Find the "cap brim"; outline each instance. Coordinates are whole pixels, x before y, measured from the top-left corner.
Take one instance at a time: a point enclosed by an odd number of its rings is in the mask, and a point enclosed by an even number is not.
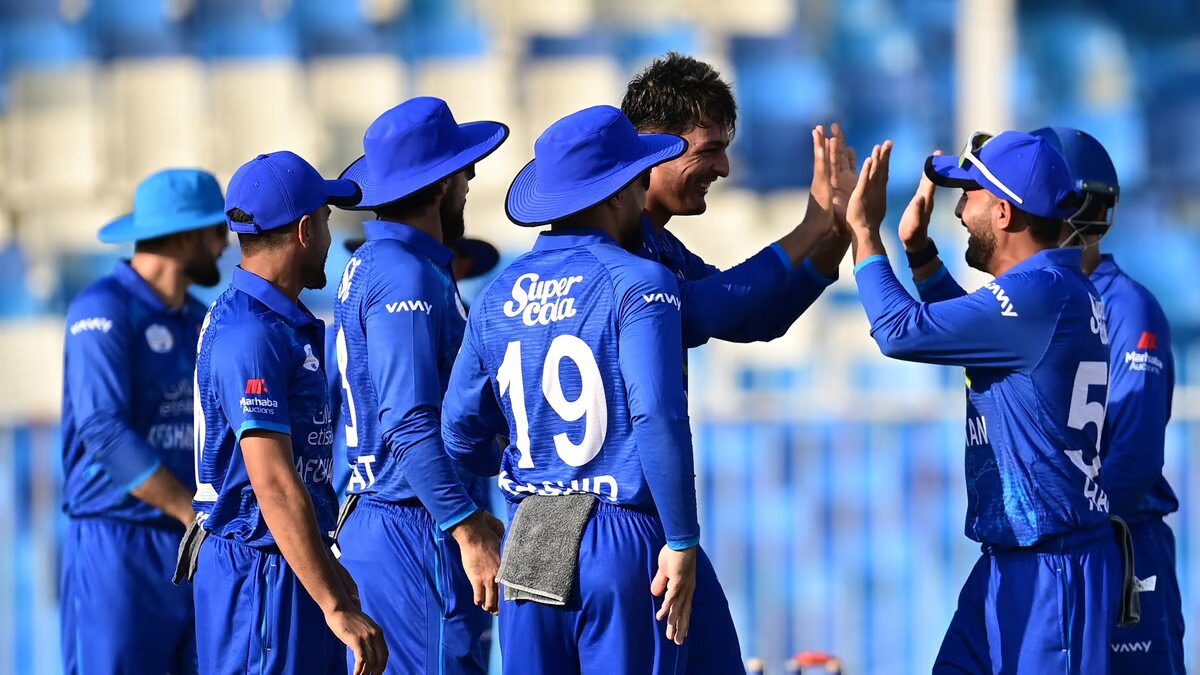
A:
[[[363,198],[357,204],[345,208],[349,210],[372,210],[399,200],[455,174],[485,158],[497,149],[508,137],[510,132],[507,124],[491,121],[478,121],[459,125],[460,134],[466,139],[464,148],[452,156],[438,163],[394,181],[374,182],[369,174],[364,155],[349,165],[338,178],[355,182],[361,189]]]
[[[178,233],[225,224],[227,217],[223,211],[215,211],[210,213],[198,213],[150,222],[144,221],[139,223],[133,213],[124,215],[103,226],[98,233],[98,240],[107,244],[120,244],[146,240]]]
[[[511,221],[522,226],[539,226],[559,220],[586,210],[619,192],[646,171],[660,164],[679,157],[687,149],[687,142],[678,136],[667,134],[638,134],[643,146],[640,157],[614,172],[568,193],[546,193],[541,190],[537,178],[537,159],[531,160],[518,174],[509,188],[505,203],[506,214]]]
[[[977,172],[968,169],[964,169],[959,166],[961,156],[955,155],[933,155],[928,158],[925,164],[925,175],[937,186],[966,189],[976,189],[982,187],[976,178]]]
[[[468,258],[472,263],[462,279],[469,279],[485,275],[498,265],[500,258],[498,249],[486,241],[470,238],[462,238],[450,244],[457,255]]]
[[[327,192],[326,203],[343,208],[352,207],[360,202],[362,198],[362,193],[358,185],[351,180],[337,179],[335,180],[325,180],[326,194]]]

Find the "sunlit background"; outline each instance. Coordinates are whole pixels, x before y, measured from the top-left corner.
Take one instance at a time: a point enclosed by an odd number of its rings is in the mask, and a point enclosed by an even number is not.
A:
[[[672,221],[672,231],[710,262],[729,267],[785,233],[802,216],[811,169],[810,126],[839,119],[857,146],[894,138],[890,230],[916,184],[923,157],[937,147],[954,152],[971,130],[1070,125],[1085,128],[1108,146],[1123,184],[1116,228],[1105,243],[1123,267],[1157,294],[1173,325],[1179,382],[1166,452],[1167,472],[1184,507],[1168,520],[1177,533],[1191,668],[1200,671],[1200,462],[1189,457],[1200,427],[1200,295],[1192,288],[1200,251],[1200,2],[1191,0],[367,0],[0,0],[0,374],[0,673],[55,673],[58,668],[57,567],[61,531],[59,415],[64,310],[71,297],[130,251],[97,243],[97,228],[130,208],[133,187],[148,173],[169,166],[207,167],[225,183],[239,164],[261,152],[291,148],[334,176],[361,153],[361,134],[378,113],[413,95],[443,96],[461,121],[495,119],[513,127],[508,144],[480,165],[468,199],[468,232],[496,242],[509,260],[527,249],[534,233],[508,224],[502,206],[506,186],[531,153],[533,138],[555,118],[588,105],[619,102],[625,81],[654,57],[672,48],[715,63],[734,85],[740,107],[731,178],[713,187],[706,216]],[[960,370],[886,361],[870,339],[848,265],[837,282],[782,340],[744,347],[715,343],[691,353],[691,403],[701,494],[703,539],[728,593],[746,657],[761,656],[774,673],[798,650],[829,650],[854,674],[928,672],[977,548],[963,536],[963,377]],[[933,232],[953,272],[972,285],[981,280],[961,263],[966,237],[950,212],[956,193],[941,195]],[[304,294],[313,310],[331,315],[333,290]],[[356,235],[359,217],[337,212],[337,240]],[[348,255],[335,243],[327,272],[336,279]],[[236,245],[222,260],[227,273],[237,261]]]

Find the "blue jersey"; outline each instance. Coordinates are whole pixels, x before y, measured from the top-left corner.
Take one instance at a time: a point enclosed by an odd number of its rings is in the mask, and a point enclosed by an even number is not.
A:
[[[1123,272],[1108,254],[1090,277],[1104,301],[1111,348],[1110,374],[1111,378],[1105,428],[1101,449],[1103,464],[1101,482],[1110,501],[1112,512],[1130,521],[1163,516],[1178,510],[1178,501],[1162,472],[1164,461],[1165,427],[1170,418],[1174,383],[1174,365],[1169,324],[1159,304],[1150,292]]]
[[[440,431],[440,408],[453,364],[462,340],[466,317],[450,268],[453,252],[425,233],[402,223],[370,221],[363,224],[367,240],[348,262],[339,286],[335,308],[337,361],[345,388],[341,416],[346,429],[347,459],[352,468],[348,491],[393,503],[418,498],[444,530],[471,515],[477,508],[465,489],[452,459],[444,452]]]
[[[481,474],[494,473],[497,462],[492,441],[497,433],[511,440],[500,461],[499,485],[510,503],[532,494],[594,493],[600,500],[659,514],[670,546],[684,549],[698,541],[693,461],[685,395],[679,377],[682,361],[678,288],[669,271],[623,250],[607,235],[594,229],[541,233],[532,251],[516,261],[490,284],[473,305],[462,349],[455,364],[443,411],[443,434],[448,452]]]
[[[274,545],[248,477],[240,443],[241,434],[252,428],[290,435],[296,469],[311,496],[321,532],[332,534],[339,504],[331,484],[333,436],[323,356],[325,326],[301,304],[294,303],[268,281],[239,267],[235,269],[232,283],[210,308],[201,333],[195,375],[195,465],[197,490],[193,505],[210,533],[254,547],[266,548]]]
[[[1107,523],[1108,499],[1098,485],[1100,441],[1108,389],[1109,351],[1103,304],[1094,288],[1081,271],[1081,252],[1077,249],[1045,250],[1019,263],[976,292],[965,294],[944,269],[918,286],[925,303],[916,302],[900,284],[883,256],[870,257],[855,268],[860,295],[870,321],[872,335],[885,355],[904,360],[965,367],[967,383],[966,464],[968,503],[965,532],[969,538],[1001,548],[1029,546],[1047,538]]]
[[[795,268],[780,244],[773,244],[740,264],[724,271],[706,263],[666,229],[658,230],[644,214],[643,221],[644,244],[640,256],[661,263],[678,278],[681,302],[683,342],[686,349],[702,345],[713,338],[742,343],[773,340],[783,335],[799,317],[835,279],[823,276],[809,259]]]
[[[162,466],[167,468],[186,486],[192,487],[192,373],[195,362],[195,347],[205,307],[189,295],[183,308],[169,308],[130,265],[122,261],[111,275],[86,288],[69,306],[66,323],[62,425],[64,475],[64,510],[73,517],[105,516],[140,522],[173,521],[158,510],[128,494]]]

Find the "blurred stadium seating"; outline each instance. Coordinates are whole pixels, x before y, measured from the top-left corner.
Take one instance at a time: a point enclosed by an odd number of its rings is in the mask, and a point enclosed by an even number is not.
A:
[[[619,101],[626,80],[655,56],[673,48],[714,62],[733,80],[741,109],[731,179],[714,188],[707,215],[679,223],[677,231],[695,250],[724,266],[739,261],[798,222],[811,172],[809,129],[814,123],[842,120],[854,145],[894,137],[892,220],[911,196],[922,158],[935,147],[955,151],[955,0],[555,0],[0,0],[0,355],[9,386],[0,395],[0,673],[57,673],[58,411],[63,310],[70,297],[129,251],[99,245],[95,230],[130,205],[133,185],[147,173],[170,164],[209,167],[225,182],[240,163],[260,152],[292,148],[334,175],[361,153],[361,134],[378,113],[414,94],[446,97],[460,121],[495,118],[513,127],[510,143],[480,165],[468,208],[468,230],[498,243],[510,261],[534,234],[508,225],[501,206],[508,181],[530,156],[534,137],[552,120],[581,106]],[[975,552],[962,531],[961,373],[886,361],[870,340],[848,268],[841,279],[785,339],[764,346],[710,345],[692,354],[691,381],[705,540],[732,603],[746,654],[764,657],[775,672],[798,649],[829,649],[855,674],[927,672]],[[1021,0],[1015,72],[970,74],[986,79],[1013,77],[1015,121],[1024,128],[1062,123],[1089,129],[1111,149],[1124,185],[1117,227],[1109,241],[1124,267],[1157,293],[1174,325],[1180,384],[1167,451],[1168,472],[1185,507],[1175,518],[1186,617],[1200,617],[1200,468],[1190,462],[1200,431],[1200,296],[1183,283],[1200,264],[1200,192],[1200,9],[1194,0]],[[962,279],[978,281],[960,262],[964,239],[944,199],[936,215],[939,243]],[[338,241],[357,230],[356,214],[335,213]],[[1200,639],[1190,626],[1188,662],[1200,671]],[[308,296],[315,310],[330,313],[332,289]],[[337,244],[328,258],[331,278],[348,257]],[[235,262],[235,249],[221,263],[227,272]]]

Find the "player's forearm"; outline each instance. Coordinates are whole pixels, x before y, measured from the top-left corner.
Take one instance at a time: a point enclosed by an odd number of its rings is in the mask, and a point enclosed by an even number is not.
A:
[[[162,463],[157,451],[148,444],[146,440],[115,414],[107,413],[96,413],[81,423],[80,432],[85,448],[114,484],[130,492],[148,479]]]
[[[634,426],[642,469],[660,517],[668,544],[673,550],[683,550],[699,543],[699,529],[693,453],[691,447],[691,437],[686,417],[682,420],[660,419],[634,419]]]
[[[156,508],[187,526],[196,518],[192,503],[193,492],[187,488],[165,467],[159,466],[146,480],[131,490],[130,495]]]
[[[385,433],[384,440],[397,459],[400,469],[419,499],[442,530],[447,530],[468,517],[478,509],[467,493],[454,467],[452,458],[446,453],[442,444],[440,423],[433,411],[416,411],[401,427]]]
[[[826,235],[828,231],[825,227],[821,227],[811,222],[811,218],[820,218],[814,213],[815,209],[810,208],[803,221],[777,242],[791,260],[793,266],[799,265],[802,261],[814,253],[818,245]]]
[[[252,484],[264,519],[281,553],[306,590],[324,613],[328,614],[334,611],[351,607],[352,603],[332,564],[325,542],[320,533],[310,495],[290,465]]]
[[[887,257],[886,251],[880,233],[878,229],[865,230],[857,230],[853,232],[852,245],[856,268],[868,259],[877,256]]]
[[[829,231],[817,244],[809,258],[815,268],[823,277],[835,279],[837,278],[840,265],[851,245],[851,238],[836,231]]]
[[[679,290],[681,302],[683,343],[689,348],[701,345],[714,338],[737,341],[752,341],[744,337],[738,339],[747,323],[762,319],[761,315],[771,299],[785,285],[789,271],[778,246],[773,245],[735,266],[698,280],[680,281]]]

